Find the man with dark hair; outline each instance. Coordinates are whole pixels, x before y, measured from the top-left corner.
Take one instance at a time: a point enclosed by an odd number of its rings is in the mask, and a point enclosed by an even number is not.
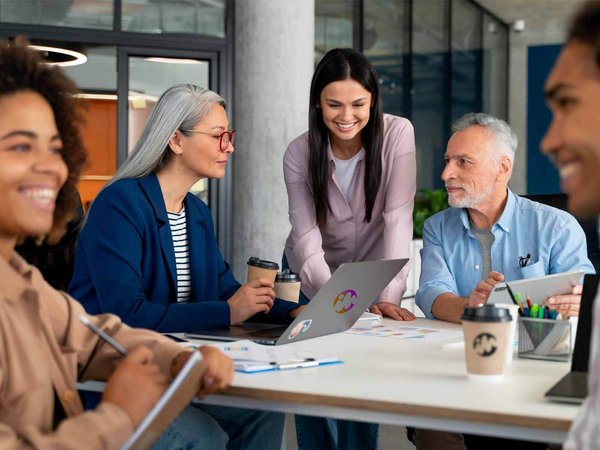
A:
[[[584,4],[573,20],[567,42],[546,82],[545,95],[553,116],[552,122],[542,142],[542,150],[554,163],[559,171],[562,189],[568,194],[568,207],[576,215],[583,217],[592,217],[600,214],[600,5],[600,1],[594,0]],[[574,422],[563,449],[589,449],[600,448],[600,406],[598,392],[600,385],[600,298],[595,300],[594,323],[589,367],[588,386],[589,395]]]

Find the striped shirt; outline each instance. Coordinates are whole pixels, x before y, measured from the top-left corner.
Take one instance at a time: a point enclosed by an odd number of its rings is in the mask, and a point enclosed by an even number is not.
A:
[[[173,242],[176,265],[177,291],[177,302],[185,302],[189,300],[191,288],[189,256],[187,234],[185,207],[183,207],[180,213],[175,213],[167,212],[170,225]]]

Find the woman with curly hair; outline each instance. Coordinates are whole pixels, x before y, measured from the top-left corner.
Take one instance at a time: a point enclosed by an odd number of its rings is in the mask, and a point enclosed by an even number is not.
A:
[[[129,328],[113,315],[89,316],[90,320],[111,335],[129,351],[125,358],[102,341],[76,319],[85,312],[78,302],[47,284],[37,269],[27,264],[14,250],[17,242],[31,235],[54,243],[59,240],[77,202],[76,183],[86,158],[79,131],[81,116],[73,98],[77,87],[59,69],[46,66],[38,54],[28,49],[25,41],[17,40],[11,43],[0,42],[0,215],[0,391],[0,448],[64,448],[115,449],[121,446],[164,392],[168,383],[191,354],[177,344],[154,332]],[[232,362],[215,349],[201,348],[206,368],[198,394],[204,395],[225,387],[232,378]],[[89,379],[106,380],[107,384],[100,403],[94,411],[85,412],[76,390],[76,382]],[[207,415],[204,426],[206,441],[195,443],[203,448],[213,448],[215,433],[221,432]]]

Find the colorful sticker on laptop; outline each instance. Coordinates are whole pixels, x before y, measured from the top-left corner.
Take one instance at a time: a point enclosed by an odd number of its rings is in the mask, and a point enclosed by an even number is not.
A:
[[[333,303],[334,310],[339,314],[343,314],[351,310],[355,305],[352,301],[353,299],[357,298],[357,293],[353,290],[349,289],[341,292],[334,298]]]
[[[293,328],[288,337],[289,340],[291,340],[301,333],[306,332],[310,327],[312,323],[312,319],[307,319],[309,320],[304,320],[300,322]]]

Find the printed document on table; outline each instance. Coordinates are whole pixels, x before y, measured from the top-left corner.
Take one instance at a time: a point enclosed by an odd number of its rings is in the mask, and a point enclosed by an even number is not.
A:
[[[382,316],[381,315],[372,313],[368,311],[366,311],[359,317],[358,322],[367,322],[374,321],[381,322],[382,318]]]
[[[340,362],[336,356],[316,354],[293,350],[288,346],[267,346],[255,343],[249,340],[242,340],[233,342],[211,343],[211,346],[218,348],[227,356],[234,360],[235,371],[244,372],[255,372],[271,370],[278,370],[309,367]]]
[[[399,339],[412,340],[425,342],[438,341],[456,341],[461,339],[463,335],[462,329],[452,330],[442,330],[416,326],[412,325],[400,325],[392,327],[380,324],[356,324],[345,333],[369,336],[384,337]]]

